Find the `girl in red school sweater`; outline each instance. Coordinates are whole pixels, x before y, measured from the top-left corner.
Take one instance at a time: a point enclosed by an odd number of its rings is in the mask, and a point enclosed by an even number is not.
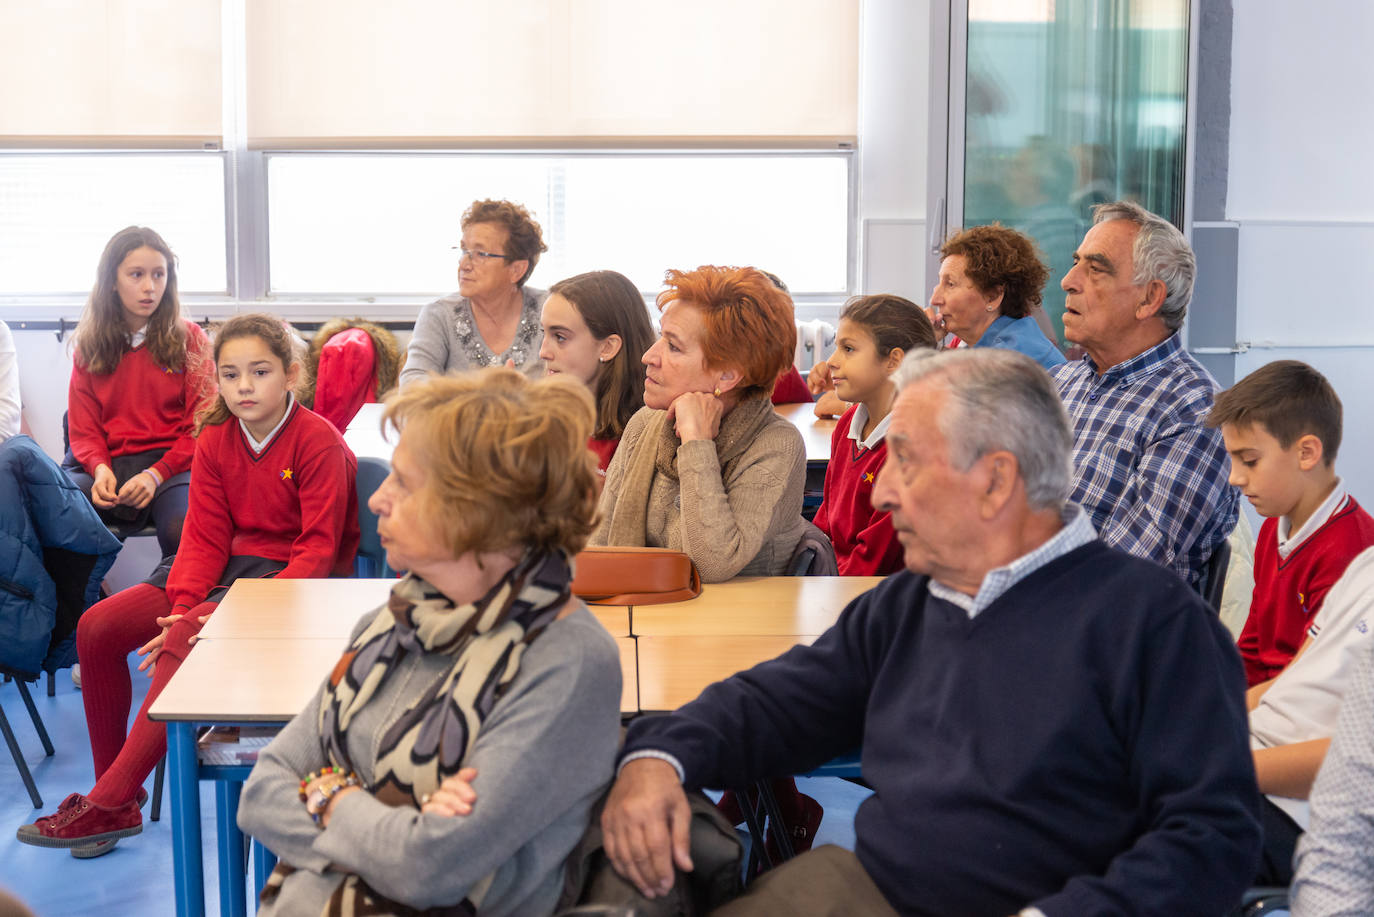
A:
[[[895,388],[889,377],[912,348],[935,348],[937,335],[923,310],[911,301],[895,295],[878,295],[853,298],[841,312],[836,349],[827,361],[837,397],[851,405],[841,417],[832,436],[831,456],[825,475],[822,503],[813,522],[829,536],[835,548],[840,575],[885,575],[901,569],[903,552],[891,524],[890,513],[875,511],[871,501],[873,484],[886,456],[885,435]]]
[[[333,425],[296,403],[291,392],[300,371],[288,333],[278,318],[246,313],[228,320],[217,334],[213,354],[220,395],[203,413],[195,446],[189,510],[180,549],[173,563],[161,566],[151,579],[94,605],[81,619],[76,640],[83,673],[83,694],[97,782],[89,794],[71,794],[54,814],[18,829],[19,841],[39,846],[70,848],[77,857],[97,856],[111,849],[118,838],[141,832],[142,783],[166,751],[165,726],[147,719],[147,710],[190,651],[199,630],[234,579],[242,576],[304,578],[348,575],[359,541],[354,457]],[[132,693],[126,654],[135,649],[147,658],[138,666],[154,679],[131,730],[124,735]]]
[[[70,447],[63,466],[71,478],[88,494],[103,520],[120,535],[139,530],[152,519],[164,558],[177,552],[187,508],[194,414],[209,391],[208,340],[199,325],[181,318],[177,290],[176,259],[164,240],[150,228],[132,226],[120,231],[107,243],[98,265],[96,282],[74,335],[74,366],[70,382],[67,419]]]
[[[566,373],[588,385],[596,402],[597,418],[589,446],[596,455],[603,474],[613,456],[628,419],[642,406],[645,375],[640,360],[655,338],[643,298],[631,280],[614,271],[604,270],[579,274],[552,285],[541,313],[543,337],[539,353],[549,374]]]
[[[889,513],[876,511],[871,504],[872,488],[886,455],[885,436],[895,387],[889,378],[912,348],[935,348],[937,341],[931,322],[919,306],[897,295],[875,295],[850,299],[841,313],[835,352],[828,360],[828,373],[813,373],[812,378],[824,380],[823,390],[834,390],[841,400],[849,403],[832,435],[831,458],[826,470],[823,501],[813,521],[832,539],[841,575],[886,575],[903,567],[903,552],[892,527]],[[810,849],[824,809],[812,798],[800,793],[792,777],[778,777],[769,781],[785,827],[796,853]],[[744,821],[736,793],[727,790],[717,807],[735,825]],[[767,842],[769,855],[776,863],[777,854],[771,834]]]

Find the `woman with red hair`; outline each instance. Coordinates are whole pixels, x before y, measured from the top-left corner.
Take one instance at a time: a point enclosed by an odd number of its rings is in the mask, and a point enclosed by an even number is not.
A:
[[[782,573],[807,526],[801,512],[805,467],[804,443],[796,429],[773,411],[769,398],[775,381],[792,360],[796,336],[791,300],[760,271],[751,268],[705,266],[690,272],[670,270],[657,301],[662,312],[660,337],[642,357],[646,368],[644,407],[629,421],[610,467],[600,504],[600,523],[590,544],[664,547],[688,553],[706,582],[721,582],[740,574],[775,575]]]

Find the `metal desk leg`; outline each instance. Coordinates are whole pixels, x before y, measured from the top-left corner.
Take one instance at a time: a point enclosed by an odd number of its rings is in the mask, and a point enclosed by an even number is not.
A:
[[[174,882],[177,917],[204,917],[204,885],[201,846],[201,820],[199,798],[198,762],[196,756],[194,724],[189,722],[170,722],[168,726],[168,754],[170,770],[170,795],[173,844]]]
[[[237,781],[217,780],[215,784],[217,817],[220,909],[221,917],[246,917],[244,846],[244,836],[236,824],[237,810],[243,784]]]
[[[252,852],[254,867],[254,886],[255,898],[260,898],[265,883],[276,865],[277,857],[260,842],[254,839],[252,843]]]

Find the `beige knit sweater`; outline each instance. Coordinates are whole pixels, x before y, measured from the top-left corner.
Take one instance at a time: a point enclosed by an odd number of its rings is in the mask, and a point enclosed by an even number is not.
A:
[[[721,582],[739,575],[782,575],[806,527],[801,511],[805,475],[805,450],[800,434],[787,420],[772,414],[733,467],[729,479],[724,481],[714,441],[693,441],[677,446],[678,481],[658,471],[651,484],[646,524],[646,545],[683,551],[694,561],[704,582]],[[630,419],[609,469],[599,505],[600,523],[589,544],[607,545],[611,515],[636,446],[657,411],[644,407]]]

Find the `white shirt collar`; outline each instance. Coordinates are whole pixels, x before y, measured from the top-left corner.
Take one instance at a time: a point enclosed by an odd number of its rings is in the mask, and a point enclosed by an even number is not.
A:
[[[130,345],[131,349],[137,348],[143,344],[146,338],[146,325],[137,331],[132,333],[130,341],[131,341]]]
[[[1290,520],[1287,516],[1279,518],[1277,530],[1277,546],[1280,557],[1285,558],[1328,522],[1333,515],[1342,508],[1349,497],[1341,479],[1338,478],[1334,489],[1312,514],[1297,533],[1290,535]]]
[[[989,571],[985,576],[976,595],[970,596],[930,579],[929,590],[933,595],[964,609],[971,620],[1019,581],[1050,562],[1096,539],[1097,535],[1087,514],[1077,504],[1067,503],[1060,515],[1064,524],[1060,531],[1038,547],[1005,565]]]
[[[849,438],[862,448],[870,450],[874,449],[883,442],[891,419],[890,412],[879,421],[870,435],[865,439],[861,439],[863,428],[867,424],[869,413],[865,404],[861,402],[856,404],[849,428]]]
[[[257,454],[261,454],[270,443],[290,417],[295,406],[294,395],[288,391],[288,401],[287,408],[281,419],[267,435],[260,441],[255,439],[244,422],[239,420],[240,427],[251,449]]]

